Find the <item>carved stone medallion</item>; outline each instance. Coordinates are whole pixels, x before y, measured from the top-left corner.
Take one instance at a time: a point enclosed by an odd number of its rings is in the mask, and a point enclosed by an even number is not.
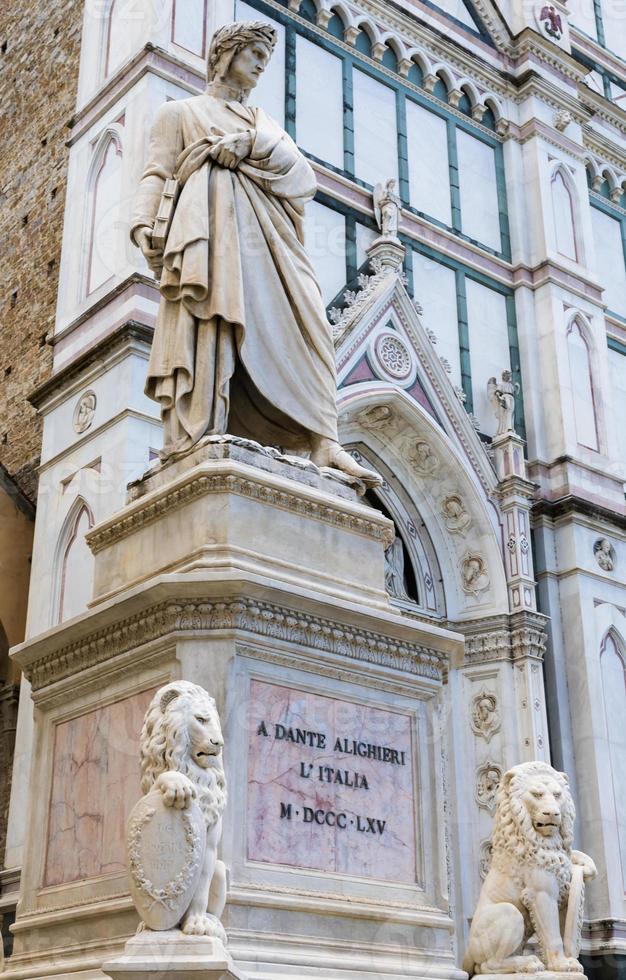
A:
[[[425,440],[419,439],[409,439],[405,444],[404,448],[408,461],[416,471],[422,475],[435,475],[439,468],[439,460],[430,446]]]
[[[492,843],[490,839],[485,839],[480,843],[479,860],[479,873],[482,880],[486,878],[491,866],[492,856]]]
[[[593,549],[596,561],[601,569],[605,571],[613,571],[615,564],[615,552],[610,542],[607,538],[602,538],[595,541]]]
[[[97,402],[96,393],[91,390],[84,393],[80,398],[75,408],[73,416],[73,426],[75,431],[80,434],[87,430],[92,425]]]
[[[131,895],[143,921],[153,930],[170,930],[178,924],[193,898],[199,879],[203,862],[206,833],[204,818],[195,800],[188,809],[182,810],[164,804],[162,791],[154,789],[137,802],[130,815],[128,837],[128,863]]]
[[[359,413],[356,417],[356,421],[364,428],[374,430],[378,430],[384,428],[391,423],[394,417],[392,409],[386,405],[373,405]]]
[[[499,731],[501,722],[499,712],[497,695],[483,687],[472,700],[471,719],[471,727],[475,734],[489,742],[494,734]]]
[[[467,554],[464,558],[461,564],[461,583],[464,592],[476,598],[490,587],[490,580],[487,572],[485,560],[479,555],[471,554]]]
[[[461,496],[456,492],[445,497],[441,502],[441,512],[443,515],[446,528],[452,533],[456,533],[463,535],[467,532],[472,522],[471,516],[466,509]]]
[[[497,764],[490,761],[487,761],[479,766],[476,773],[475,798],[478,806],[490,812],[494,811],[496,803],[496,795],[499,783],[502,776],[502,767]]]

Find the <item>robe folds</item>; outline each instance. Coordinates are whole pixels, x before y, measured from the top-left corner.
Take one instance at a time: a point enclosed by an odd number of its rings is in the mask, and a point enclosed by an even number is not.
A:
[[[131,238],[140,226],[153,226],[165,180],[176,174],[181,188],[164,251],[160,304],[145,390],[148,396],[160,402],[165,426],[164,456],[190,448],[205,434],[228,432],[291,449],[310,449],[311,434],[337,440],[335,359],[331,333],[315,273],[304,248],[303,222],[304,206],[316,193],[315,173],[292,140],[263,110],[205,95],[162,105],[152,129],[147,164],[142,178],[131,222]],[[213,162],[208,152],[221,135],[250,132],[253,149],[234,171]]]

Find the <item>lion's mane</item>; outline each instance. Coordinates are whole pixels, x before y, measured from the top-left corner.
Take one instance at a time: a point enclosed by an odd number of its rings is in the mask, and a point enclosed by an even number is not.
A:
[[[226,782],[221,753],[215,757],[211,768],[205,769],[198,766],[190,756],[190,740],[187,723],[189,715],[200,710],[208,711],[217,718],[216,702],[200,687],[187,681],[175,681],[156,692],[146,713],[140,739],[141,787],[143,794],[149,792],[157,779],[163,772],[174,771],[187,775],[197,789],[197,798],[208,828],[212,827],[219,819],[225,807],[227,798]]]
[[[567,890],[571,877],[571,855],[575,810],[566,776],[558,772],[545,762],[535,761],[515,766],[504,775],[499,785],[492,838],[492,864],[501,871],[516,874],[530,865],[537,866],[551,870],[556,874],[562,895]],[[548,775],[559,783],[562,791],[560,831],[553,838],[544,838],[534,829],[530,814],[522,798],[524,793],[533,786],[534,777]]]

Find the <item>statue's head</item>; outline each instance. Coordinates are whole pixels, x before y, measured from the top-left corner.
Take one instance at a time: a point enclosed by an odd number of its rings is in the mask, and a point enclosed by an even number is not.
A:
[[[229,24],[217,30],[213,36],[209,50],[207,66],[207,79],[209,83],[215,80],[225,81],[245,90],[249,90],[256,86],[269,61],[277,40],[276,30],[270,25],[264,22],[250,21]]]

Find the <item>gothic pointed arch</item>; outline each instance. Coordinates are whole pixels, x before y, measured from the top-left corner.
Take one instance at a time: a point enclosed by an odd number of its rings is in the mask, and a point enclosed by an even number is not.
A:
[[[583,237],[580,230],[580,213],[578,192],[572,174],[564,164],[559,162],[553,167],[551,177],[551,195],[554,226],[556,251],[561,255],[574,261],[583,261]]]
[[[80,494],[74,500],[63,522],[57,541],[54,558],[54,577],[53,600],[51,615],[51,626],[84,612],[91,597],[93,572],[93,556],[85,541],[85,533],[95,524],[92,510],[86,500]]]
[[[116,123],[106,128],[95,143],[86,181],[86,196],[88,204],[85,213],[85,222],[83,232],[85,262],[82,277],[82,293],[86,297],[113,277],[119,234],[117,218],[121,191],[123,148],[122,137],[123,127]]]
[[[502,554],[499,515],[488,495],[479,486],[461,450],[428,411],[406,392],[390,384],[363,382],[340,390],[339,397],[340,439],[381,474],[397,499],[405,501],[406,510],[424,525],[421,540],[430,543],[435,560],[431,566],[440,583],[439,616],[445,608],[446,620],[458,622],[486,615],[508,613],[507,581]]]
[[[612,779],[612,792],[617,832],[617,847],[621,865],[623,885],[626,891],[626,786],[622,777],[626,767],[626,727],[623,720],[626,715],[626,640],[613,625],[606,633],[600,647],[600,667],[606,740]]]
[[[569,318],[566,331],[568,358],[573,405],[573,410],[577,440],[580,445],[595,451],[600,451],[600,434],[595,393],[595,379],[597,371],[595,365],[595,347],[592,330],[588,320],[581,311],[574,311]]]

